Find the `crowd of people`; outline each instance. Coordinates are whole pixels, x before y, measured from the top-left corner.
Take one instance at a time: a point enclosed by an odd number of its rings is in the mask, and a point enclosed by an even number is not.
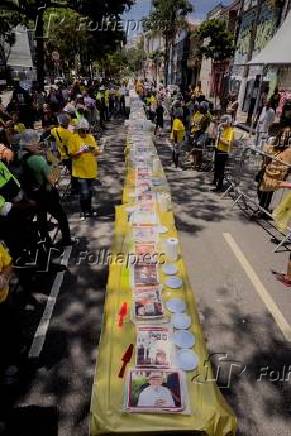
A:
[[[234,121],[236,117],[237,108],[236,99],[232,97],[232,103],[229,108],[229,113],[219,120],[213,106],[213,103],[206,98],[202,91],[200,82],[195,86],[190,86],[187,92],[183,93],[176,89],[171,89],[155,82],[150,83],[146,80],[135,83],[137,93],[144,102],[146,112],[149,119],[156,125],[155,132],[158,136],[163,131],[164,125],[164,115],[167,114],[170,121],[172,148],[172,161],[174,166],[180,170],[185,166],[189,166],[198,171],[202,168],[203,149],[208,145],[216,146],[215,155],[214,177],[213,181],[216,191],[222,191],[226,163],[229,152],[231,151],[234,140]]]
[[[79,196],[80,220],[84,221],[89,217],[97,216],[92,201],[95,181],[97,177],[97,160],[101,150],[95,139],[100,136],[101,130],[106,128],[106,122],[113,118],[126,116],[125,98],[128,94],[128,82],[105,81],[99,82],[78,80],[72,83],[59,83],[44,91],[33,89],[29,91],[23,88],[19,82],[15,83],[11,100],[7,106],[0,105],[0,302],[7,298],[8,286],[11,275],[11,264],[16,268],[26,268],[30,263],[32,250],[40,250],[44,256],[38,256],[38,262],[47,262],[47,253],[53,246],[57,254],[61,254],[65,246],[74,244],[65,210],[60,199],[58,184],[61,173],[66,172],[67,177],[71,179],[71,194]],[[55,218],[62,238],[57,242],[52,240],[50,233],[50,217]],[[42,265],[33,265],[36,269]]]
[[[41,248],[45,252],[53,246],[60,250],[73,243],[67,217],[58,193],[58,181],[64,169],[71,180],[70,184],[72,195],[79,195],[80,221],[96,216],[92,200],[97,172],[97,161],[101,150],[95,139],[106,126],[106,122],[113,118],[127,116],[126,98],[129,94],[128,82],[111,80],[95,81],[77,80],[71,83],[62,82],[43,91],[35,88],[29,92],[16,82],[11,100],[7,107],[0,105],[0,242],[0,280],[0,300],[6,298],[12,263],[20,269],[29,263],[30,249]],[[167,87],[162,84],[146,80],[135,80],[135,89],[144,103],[145,112],[155,127],[155,135],[159,136],[165,133],[165,120],[169,120],[172,148],[172,165],[179,170],[188,167],[201,171],[203,167],[203,155],[206,148],[214,150],[213,185],[217,192],[223,191],[226,165],[235,141],[235,123],[238,107],[237,98],[233,95],[219,112],[205,96],[199,83],[182,93],[177,87]],[[257,124],[261,141],[266,141],[270,127],[275,121],[275,106],[279,104],[275,93],[263,106]],[[270,161],[264,161],[262,169],[257,177],[259,205],[264,209],[268,210],[274,189],[267,184],[267,177],[270,172]],[[291,160],[289,152],[281,153],[290,145],[291,131],[285,126],[272,141],[272,151],[289,164]],[[56,244],[51,241],[49,215],[56,219],[62,238]],[[285,116],[289,110],[283,110]]]

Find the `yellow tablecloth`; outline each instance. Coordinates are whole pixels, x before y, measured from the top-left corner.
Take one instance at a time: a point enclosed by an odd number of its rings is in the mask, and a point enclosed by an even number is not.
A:
[[[130,344],[136,344],[136,338],[135,327],[128,317],[123,327],[118,327],[118,315],[119,309],[123,302],[127,302],[131,311],[132,297],[129,269],[124,265],[116,263],[110,265],[102,329],[99,347],[97,367],[92,392],[90,432],[91,436],[110,434],[127,435],[134,435],[142,433],[153,434],[160,432],[175,434],[182,432],[189,432],[193,435],[196,431],[215,436],[234,435],[236,428],[236,419],[214,382],[193,293],[190,284],[181,252],[177,263],[179,275],[183,280],[183,289],[179,291],[163,289],[163,301],[179,296],[187,302],[187,309],[192,319],[191,332],[195,335],[196,341],[194,349],[199,358],[199,367],[194,371],[186,373],[189,398],[191,403],[192,415],[131,414],[123,412],[124,384],[127,378],[121,379],[117,377],[122,364],[121,359]],[[115,254],[127,254],[130,231],[126,206],[120,206],[116,208],[115,237],[111,252]],[[178,237],[172,212],[159,213],[160,224],[167,226],[169,230],[168,234],[160,236],[159,252],[163,252],[163,242],[170,237]],[[124,203],[130,204],[134,185],[134,174],[133,169],[129,168],[126,178],[123,199]],[[159,277],[163,284],[165,277],[159,266]],[[127,368],[134,368],[135,362],[134,356]]]

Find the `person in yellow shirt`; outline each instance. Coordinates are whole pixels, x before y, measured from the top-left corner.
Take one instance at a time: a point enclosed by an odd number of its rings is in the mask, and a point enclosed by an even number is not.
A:
[[[76,132],[73,136],[69,149],[72,160],[72,176],[76,178],[77,177],[80,197],[80,205],[81,213],[80,217],[81,221],[85,220],[87,216],[96,216],[96,212],[92,210],[92,203],[93,183],[97,176],[97,162],[96,157],[99,153],[99,149],[93,136],[89,132],[89,122],[85,119],[81,119],[76,127]]]
[[[185,139],[186,132],[182,117],[175,117],[172,128],[171,139],[173,144],[172,155],[172,160],[175,165],[177,169],[179,165],[179,158],[181,150],[182,145]]]
[[[12,269],[12,260],[8,251],[1,242],[0,244],[0,303],[2,303],[7,299],[9,292],[9,283],[11,275]]]
[[[191,134],[194,135],[199,131],[200,127],[200,122],[202,118],[202,115],[199,109],[199,106],[197,105],[191,117]]]
[[[110,95],[110,90],[107,88],[104,92],[105,111],[106,121],[110,121],[110,113],[109,109]],[[102,88],[101,86],[100,90]]]
[[[67,129],[70,123],[70,119],[68,115],[64,114],[57,115],[59,126],[52,129],[51,134],[56,141],[57,149],[61,159],[71,172],[71,160],[68,153],[69,145],[72,138],[73,133]]]
[[[216,191],[219,192],[223,191],[223,185],[225,174],[225,168],[228,158],[233,146],[234,138],[234,131],[233,124],[231,116],[227,115],[223,117],[220,131],[215,150],[214,173],[214,178],[213,183],[216,187]]]

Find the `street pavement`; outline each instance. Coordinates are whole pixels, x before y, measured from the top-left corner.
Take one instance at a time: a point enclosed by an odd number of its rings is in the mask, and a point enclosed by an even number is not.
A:
[[[68,213],[73,235],[78,238],[79,244],[74,247],[64,279],[56,301],[45,339],[43,348],[39,356],[32,359],[27,357],[31,351],[34,336],[41,322],[43,314],[53,300],[52,296],[53,282],[56,276],[40,275],[34,287],[30,286],[30,298],[13,310],[15,320],[7,319],[10,341],[1,350],[1,355],[8,353],[6,368],[0,375],[0,434],[12,436],[72,436],[88,436],[90,402],[103,309],[105,289],[108,271],[108,266],[97,263],[97,256],[100,250],[109,250],[113,239],[113,230],[115,215],[115,205],[120,205],[124,173],[124,155],[125,135],[123,124],[114,121],[109,124],[104,137],[106,142],[104,156],[99,161],[99,182],[96,190],[94,202],[98,215],[96,219],[89,219],[84,223],[79,221],[78,204],[77,199],[70,199],[65,205]],[[82,260],[83,253],[88,253],[88,258]]]
[[[233,208],[233,201],[229,198],[221,199],[221,194],[214,193],[211,184],[213,174],[191,171],[180,172],[171,167],[171,151],[167,142],[163,140],[156,143],[164,165],[171,188],[177,228],[179,233],[183,255],[186,261],[191,284],[196,298],[209,353],[214,367],[214,374],[222,393],[232,407],[238,419],[240,435],[281,436],[291,435],[291,371],[291,343],[286,340],[269,310],[272,306],[268,298],[269,295],[276,306],[274,312],[276,319],[280,321],[279,310],[290,327],[291,323],[291,290],[277,283],[271,270],[286,271],[289,252],[285,249],[278,253],[273,253],[275,245],[272,241],[273,229],[265,223],[252,221],[245,211],[237,207]],[[229,246],[228,240],[236,243]]]
[[[171,153],[167,135],[157,140],[157,146],[172,190],[173,204],[183,255],[186,261],[191,284],[197,301],[201,321],[219,387],[238,418],[240,435],[281,436],[291,435],[291,391],[289,369],[291,365],[291,349],[286,325],[291,325],[291,306],[290,289],[282,286],[275,280],[271,270],[285,270],[289,253],[284,248],[277,254],[272,253],[274,246],[266,224],[254,222],[238,207],[232,208],[232,200],[215,193],[210,185],[211,174],[192,171],[177,171],[171,167]],[[31,298],[23,305],[23,312],[17,311],[10,323],[18,348],[18,353],[12,353],[0,380],[0,433],[11,436],[35,435],[50,436],[88,435],[90,399],[96,361],[108,267],[95,261],[99,251],[109,249],[113,238],[114,206],[120,204],[123,184],[125,131],[120,120],[109,124],[104,137],[106,144],[105,153],[99,164],[100,183],[96,190],[95,200],[98,216],[83,223],[79,221],[77,199],[69,200],[66,205],[74,235],[80,240],[73,250],[69,264],[54,305],[43,347],[39,357],[32,359],[27,358],[44,311],[50,301],[55,276],[41,276],[30,286]],[[10,341],[8,349],[14,348]]]

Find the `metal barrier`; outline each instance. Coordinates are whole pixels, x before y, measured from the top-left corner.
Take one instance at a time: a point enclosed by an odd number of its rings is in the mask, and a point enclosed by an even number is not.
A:
[[[257,213],[261,213],[265,216],[272,218],[270,210],[274,210],[281,202],[288,189],[279,187],[274,189],[266,188],[265,183],[267,179],[266,170],[273,173],[277,171],[282,176],[277,179],[281,181],[291,182],[291,166],[277,157],[264,152],[254,147],[240,145],[233,150],[230,156],[227,165],[225,179],[228,187],[221,197],[222,199],[232,192],[235,195],[234,200],[233,207],[241,201],[245,207]],[[275,252],[291,238],[291,229],[287,228],[287,233],[274,251]],[[274,183],[276,184],[276,178]]]

